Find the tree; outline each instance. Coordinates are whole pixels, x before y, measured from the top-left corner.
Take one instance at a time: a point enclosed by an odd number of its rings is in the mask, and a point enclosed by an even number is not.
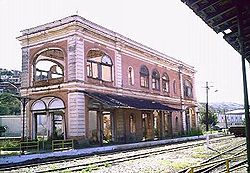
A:
[[[0,95],[0,115],[13,115],[20,114],[21,112],[20,108],[21,104],[19,100],[15,97],[9,93],[3,93],[1,94]]]
[[[209,106],[208,113],[208,123],[210,126],[215,125],[218,123],[217,115],[214,109],[210,107]],[[201,105],[200,104],[199,109],[200,114],[199,121],[201,125],[205,125],[206,123],[206,112],[205,105]]]

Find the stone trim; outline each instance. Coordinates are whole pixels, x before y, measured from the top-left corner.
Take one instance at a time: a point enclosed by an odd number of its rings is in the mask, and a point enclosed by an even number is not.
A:
[[[118,33],[101,26],[90,21],[80,16],[76,15],[72,15],[72,16],[67,17],[60,20],[57,20],[53,22],[38,26],[33,28],[22,30],[22,36],[18,37],[20,41],[25,35],[29,35],[55,28],[56,27],[62,27],[62,25],[76,25],[81,26],[86,29],[91,30],[98,34],[103,35],[106,37],[111,39],[117,42],[123,42],[123,44],[128,45],[133,48],[140,50],[144,52],[145,51],[149,52],[154,55],[162,57],[164,59],[169,59],[167,60],[174,62],[172,63],[182,64],[186,66],[188,68],[193,70],[195,68],[181,61],[162,53],[149,47],[137,42],[122,35]]]

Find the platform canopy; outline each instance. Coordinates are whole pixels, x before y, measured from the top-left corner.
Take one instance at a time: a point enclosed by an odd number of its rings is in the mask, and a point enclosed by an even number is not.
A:
[[[244,46],[244,56],[246,60],[250,63],[250,0],[180,0],[183,2],[190,8],[194,11],[194,13],[200,17],[205,23],[217,33],[222,33],[224,34],[223,38],[237,51],[242,55],[240,45],[240,38]],[[238,15],[241,10],[242,21],[240,25],[240,34],[239,31],[238,20]]]
[[[250,173],[250,126],[249,107],[247,81],[245,59],[250,63],[250,0],[180,0],[183,2],[190,8],[211,28],[217,33],[222,33],[224,34],[223,38],[237,51],[241,54],[242,66],[243,87],[244,95],[244,103],[246,126],[246,132],[247,154],[247,164],[248,162],[247,172]]]
[[[110,94],[94,92],[85,92],[86,95],[95,100],[109,107],[120,108],[127,108],[143,110],[164,110],[172,112],[173,111],[180,111],[180,109],[173,108],[157,101],[146,99],[139,98],[126,96],[120,95]]]

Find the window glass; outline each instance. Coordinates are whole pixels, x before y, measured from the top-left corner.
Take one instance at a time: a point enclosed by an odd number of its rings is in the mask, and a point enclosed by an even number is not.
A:
[[[152,73],[152,89],[159,90],[160,90],[160,75],[158,71],[156,70],[155,69]]]
[[[134,85],[134,71],[132,67],[129,67],[128,70],[128,84],[130,85]]]
[[[192,86],[190,82],[186,80],[184,82],[184,96],[191,98],[193,97],[192,88]]]
[[[164,73],[162,77],[162,83],[163,91],[165,92],[169,92],[169,78],[167,74],[168,73]]]
[[[111,66],[107,66],[103,65],[102,68],[102,80],[107,81],[111,81],[111,68],[112,70]]]
[[[144,87],[148,88],[149,86],[149,73],[148,68],[144,65],[142,65],[140,71],[140,79],[141,83],[140,81],[142,87]]]
[[[106,55],[105,54],[102,58],[102,63],[109,65],[112,65],[112,62],[110,57]]]

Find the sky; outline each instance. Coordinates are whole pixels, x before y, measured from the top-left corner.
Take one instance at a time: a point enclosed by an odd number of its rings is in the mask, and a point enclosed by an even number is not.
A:
[[[47,23],[72,15],[77,14],[91,21],[121,34],[131,39],[150,47],[176,59],[178,59],[194,67],[196,71],[195,80],[195,88],[198,102],[205,102],[206,94],[205,84],[208,82],[210,87],[209,94],[209,102],[230,102],[243,103],[243,93],[241,63],[241,56],[222,38],[222,34],[217,34],[211,29],[183,3],[179,0],[159,0],[155,1],[149,0],[128,0],[124,1],[118,0],[58,0],[0,0],[0,20],[1,24],[0,31],[0,68],[14,69],[21,70],[21,47],[19,41],[15,38],[21,35],[20,31],[26,29]],[[250,83],[249,73],[250,69],[248,63],[246,64],[248,83]]]

